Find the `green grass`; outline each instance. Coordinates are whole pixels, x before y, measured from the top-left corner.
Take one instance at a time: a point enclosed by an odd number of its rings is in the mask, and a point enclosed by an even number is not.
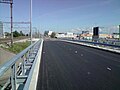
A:
[[[30,42],[22,42],[18,43],[14,43],[12,47],[7,48],[8,50],[16,54],[20,52],[26,48],[30,45]]]

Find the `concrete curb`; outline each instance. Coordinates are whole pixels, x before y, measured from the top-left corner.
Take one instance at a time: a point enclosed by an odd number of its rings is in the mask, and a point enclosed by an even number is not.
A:
[[[59,40],[61,41],[70,42],[68,43],[78,44],[90,47],[103,50],[116,53],[120,54],[120,50],[111,49],[109,48],[96,46],[83,43],[74,41],[63,40]]]
[[[33,72],[34,73],[31,80],[29,89],[27,90],[36,90],[38,78],[39,71],[41,60],[42,52],[43,44],[43,40],[42,40],[39,52],[38,58]]]

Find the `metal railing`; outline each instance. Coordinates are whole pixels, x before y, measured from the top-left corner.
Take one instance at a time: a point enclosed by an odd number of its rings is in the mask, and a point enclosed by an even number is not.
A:
[[[107,47],[116,48],[120,48],[120,45],[116,45],[104,43],[96,42],[89,41],[81,40],[76,40],[64,39],[65,40],[78,42],[84,43],[92,45],[97,45]]]
[[[80,40],[71,40],[69,41],[73,41],[85,43],[95,45],[107,46],[115,48],[120,48],[120,46],[118,45],[109,44],[105,43],[95,42],[86,41]]]
[[[28,78],[32,76],[30,75],[34,74],[30,71],[33,71],[35,64],[35,63],[37,59],[36,59],[38,56],[38,51],[42,48],[40,48],[43,42],[42,38],[41,40],[38,41],[34,43],[18,54],[11,59],[9,61],[4,64],[0,66],[0,77],[2,77],[8,70],[9,68],[11,71],[11,76],[10,74],[9,78],[1,89],[1,90],[5,90],[5,89],[9,90],[13,89],[11,90],[19,90],[19,88],[21,88],[25,90],[24,87]]]

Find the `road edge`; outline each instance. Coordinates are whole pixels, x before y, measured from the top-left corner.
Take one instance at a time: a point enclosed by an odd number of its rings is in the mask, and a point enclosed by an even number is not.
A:
[[[42,40],[39,53],[38,59],[35,66],[33,73],[34,73],[31,80],[29,89],[27,90],[36,90],[37,86],[38,78],[40,66],[42,54],[43,44],[44,40]]]
[[[92,45],[87,44],[79,42],[66,40],[59,40],[62,41],[74,44],[76,44],[89,47],[102,50],[114,53],[120,54],[120,50],[118,50],[106,48],[101,47]]]

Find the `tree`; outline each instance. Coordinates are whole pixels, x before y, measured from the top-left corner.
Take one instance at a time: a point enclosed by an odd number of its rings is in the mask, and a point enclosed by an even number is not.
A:
[[[49,37],[54,38],[55,38],[56,34],[55,32],[52,32],[51,36]]]
[[[25,36],[21,30],[20,32],[20,36]]]
[[[13,33],[13,37],[19,37],[20,35],[20,33],[18,31],[14,31]]]
[[[9,32],[5,32],[5,36],[10,36],[11,34]]]
[[[44,36],[48,36],[48,31],[45,31],[44,34]]]
[[[29,34],[26,34],[26,36],[29,36]]]

